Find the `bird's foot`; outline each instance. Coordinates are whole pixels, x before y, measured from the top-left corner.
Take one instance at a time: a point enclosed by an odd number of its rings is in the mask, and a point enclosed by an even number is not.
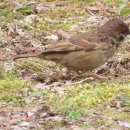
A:
[[[92,73],[88,74],[88,77],[92,77],[100,80],[108,80],[109,78],[95,73]]]

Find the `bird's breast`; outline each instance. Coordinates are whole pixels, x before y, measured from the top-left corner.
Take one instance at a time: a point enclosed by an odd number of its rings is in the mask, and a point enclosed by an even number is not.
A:
[[[107,59],[106,58],[103,51],[97,50],[96,50],[89,52],[81,51],[68,53],[67,55],[64,55],[63,60],[62,58],[61,64],[65,66],[73,69],[74,70],[80,70],[85,71],[92,70],[96,68],[105,63]]]

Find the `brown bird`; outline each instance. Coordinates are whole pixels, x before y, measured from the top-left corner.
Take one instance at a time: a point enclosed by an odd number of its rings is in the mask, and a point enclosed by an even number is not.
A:
[[[92,70],[100,66],[106,62],[108,61],[108,59],[114,55],[120,45],[123,41],[126,36],[126,35],[130,34],[130,31],[128,25],[121,20],[119,19],[112,19],[107,22],[102,26],[95,30],[88,32],[87,32],[71,37],[69,41],[62,42],[58,42],[57,44],[52,45],[42,52],[31,54],[24,54],[16,56],[13,59],[25,58],[30,57],[40,57],[46,60],[50,60],[60,64],[73,70],[77,71],[82,70],[80,71],[85,71]]]

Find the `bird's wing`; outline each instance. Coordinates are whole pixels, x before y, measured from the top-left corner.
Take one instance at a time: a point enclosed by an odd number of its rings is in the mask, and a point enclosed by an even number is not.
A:
[[[102,49],[106,47],[106,43],[105,42],[101,36],[102,35],[95,34],[94,36],[94,33],[85,33],[83,34],[82,34],[75,36],[70,39],[70,41],[66,42],[60,42],[50,46],[44,51],[42,52],[45,53],[52,53],[65,52],[80,51],[80,50],[87,51],[91,51],[99,49]]]
[[[58,43],[54,44],[56,45],[50,45],[47,47],[46,48],[43,52],[44,53],[58,52],[62,52],[75,51],[73,50],[77,51],[82,50],[82,47],[80,46],[75,45],[69,42],[60,42]]]
[[[109,43],[109,41],[108,37],[104,34],[100,32],[96,31],[89,31],[91,32],[87,32],[77,35],[78,36],[74,36],[70,39],[71,43],[75,44],[76,45],[82,46],[84,49],[84,50],[89,51],[100,49],[104,49],[108,47],[109,44],[108,41]],[[108,44],[106,44],[107,42]]]

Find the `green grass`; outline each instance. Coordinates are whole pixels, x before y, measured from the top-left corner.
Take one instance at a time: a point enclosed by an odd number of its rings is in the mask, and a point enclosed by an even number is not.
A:
[[[21,96],[21,91],[24,87],[28,87],[29,86],[24,80],[20,80],[17,76],[16,72],[12,71],[8,72],[5,72],[3,69],[3,64],[0,64],[0,70],[1,68],[0,75],[0,99],[1,103],[2,101],[6,102],[15,103],[17,104],[19,99],[20,99],[22,95]]]
[[[20,98],[19,91],[19,90],[23,88],[25,84],[25,81],[21,80],[19,80],[16,76],[16,74],[10,73],[4,73],[4,76],[2,80],[1,78],[0,85],[0,100],[3,101],[1,100],[9,102],[15,102]]]
[[[56,110],[64,112],[63,111],[70,117],[73,118],[78,118],[82,116],[80,115],[83,115],[87,109],[94,108],[103,108],[109,105],[110,105],[111,102],[118,94],[128,96],[129,98],[130,94],[130,83],[84,83],[86,84],[82,84],[74,86],[69,86],[67,90],[64,95],[59,95],[59,94],[53,97],[52,98],[51,102],[56,101],[54,105],[56,109]],[[127,107],[130,107],[128,104]]]

